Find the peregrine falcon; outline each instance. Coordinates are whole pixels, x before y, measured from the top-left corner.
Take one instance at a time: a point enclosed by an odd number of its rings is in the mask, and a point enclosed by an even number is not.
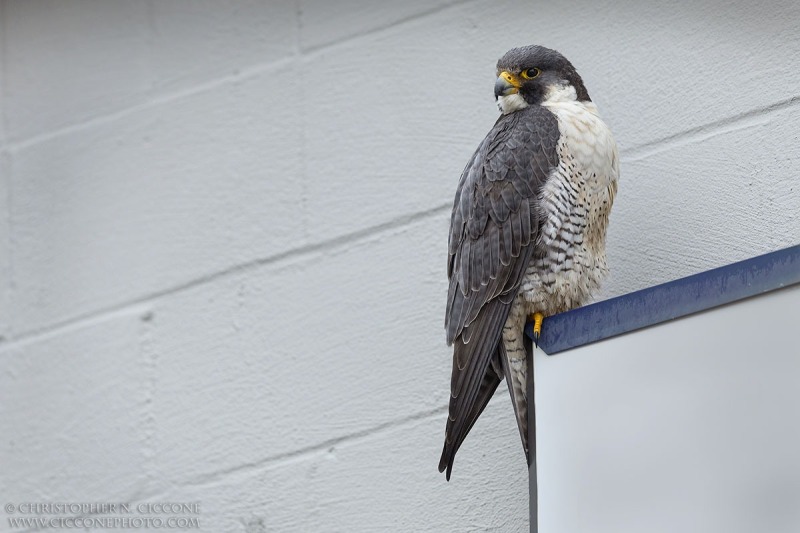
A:
[[[532,378],[527,369],[524,329],[527,319],[532,317],[536,339],[541,331],[542,318],[580,306],[588,300],[608,271],[604,244],[609,216],[617,188],[619,162],[616,144],[574,66],[559,52],[536,45],[512,49],[498,61],[494,92],[501,115],[468,162],[458,184],[451,218],[448,265],[449,286],[445,322],[448,345],[454,345],[449,413],[439,470],[450,480],[455,454],[504,377],[510,392],[525,454],[528,459],[526,381]]]

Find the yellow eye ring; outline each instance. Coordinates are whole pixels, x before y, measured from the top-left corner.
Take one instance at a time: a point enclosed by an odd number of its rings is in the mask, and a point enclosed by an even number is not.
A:
[[[538,68],[533,67],[535,68],[532,68],[526,69],[521,72],[521,76],[525,79],[533,79],[537,77],[541,74],[541,70]]]

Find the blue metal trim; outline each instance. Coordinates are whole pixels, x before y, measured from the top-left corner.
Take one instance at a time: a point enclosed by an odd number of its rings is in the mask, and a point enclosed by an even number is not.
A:
[[[545,318],[539,343],[539,347],[549,355],[691,314],[794,284],[800,283],[800,244],[791,247],[662,284]],[[526,334],[532,336],[531,324],[526,325]]]

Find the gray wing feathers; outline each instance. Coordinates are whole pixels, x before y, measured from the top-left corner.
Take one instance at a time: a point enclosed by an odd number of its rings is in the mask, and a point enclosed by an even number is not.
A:
[[[556,119],[549,111],[537,106],[501,117],[473,155],[462,174],[454,201],[448,247],[448,274],[450,281],[445,322],[447,341],[454,346],[450,407],[444,448],[439,467],[442,472],[446,467],[449,480],[455,453],[496,389],[503,371],[500,356],[502,328],[533,252],[538,235],[538,194],[551,171],[558,163],[556,148],[559,133]]]
[[[488,404],[502,379],[504,371],[502,367],[503,363],[500,359],[503,355],[500,351],[502,345],[498,345],[498,349],[490,360],[490,364],[485,373],[470,413],[464,418],[468,423],[459,427],[456,434],[455,427],[451,435],[447,435],[446,438],[452,438],[450,449],[453,451],[447,455],[443,454],[440,460],[439,468],[440,472],[447,468],[447,479],[449,480],[451,474],[453,461],[448,459],[455,454],[466,436],[471,429],[477,419]]]

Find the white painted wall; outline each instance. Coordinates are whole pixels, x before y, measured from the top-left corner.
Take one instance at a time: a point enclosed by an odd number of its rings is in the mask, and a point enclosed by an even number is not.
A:
[[[507,48],[535,42],[559,49],[574,62],[618,140],[622,155],[622,180],[609,235],[610,278],[602,296],[616,295],[800,242],[800,147],[797,126],[800,116],[800,6],[790,0],[769,3],[709,1],[678,5],[653,1],[546,3],[473,1],[393,2],[300,0],[287,2],[0,0],[0,172],[0,501],[200,500],[206,531],[524,531],[528,528],[526,471],[509,403],[502,389],[461,450],[449,485],[436,470],[443,434],[451,363],[443,332],[446,236],[452,194],[464,163],[497,116],[492,96],[494,62]],[[628,506],[621,500],[603,516],[623,515]]]
[[[800,530],[800,361],[795,340],[797,312],[800,307],[800,284],[571,351],[557,357],[537,356],[537,415],[540,498],[540,527],[542,532],[651,533],[749,533],[753,532],[794,533]]]

